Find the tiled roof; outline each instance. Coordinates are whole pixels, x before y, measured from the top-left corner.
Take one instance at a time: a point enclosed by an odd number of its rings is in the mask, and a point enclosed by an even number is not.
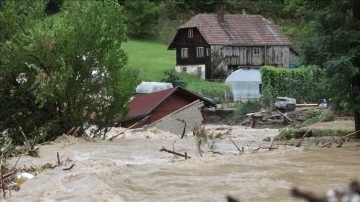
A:
[[[236,14],[224,14],[224,22],[219,22],[217,18],[217,14],[197,14],[178,29],[196,27],[200,32],[208,44],[239,45],[245,46],[278,45],[290,45],[291,43],[289,39],[282,32],[277,25],[266,19],[260,15]]]
[[[160,104],[167,98],[171,95],[177,91],[181,91],[187,95],[193,97],[194,97],[195,100],[198,99],[205,102],[205,106],[207,106],[211,105],[215,106],[215,104],[209,101],[204,99],[204,98],[184,89],[180,87],[174,87],[176,88],[172,88],[156,92],[143,95],[136,97],[132,100],[130,102],[130,106],[129,119],[131,119],[148,115]]]

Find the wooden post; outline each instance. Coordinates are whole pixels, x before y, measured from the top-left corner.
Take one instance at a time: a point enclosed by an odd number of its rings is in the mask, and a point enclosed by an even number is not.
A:
[[[60,162],[59,153],[57,151],[57,163],[59,167],[61,163]]]

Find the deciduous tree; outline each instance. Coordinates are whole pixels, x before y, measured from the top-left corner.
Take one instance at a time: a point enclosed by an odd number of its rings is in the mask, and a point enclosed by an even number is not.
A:
[[[307,39],[302,42],[302,54],[304,57],[304,62],[308,64],[316,64],[322,66],[326,70],[328,81],[329,96],[334,97],[336,109],[349,109],[354,112],[355,124],[356,130],[360,130],[360,1],[356,0],[335,0],[323,1],[297,0],[295,5],[299,6],[302,15],[310,25],[310,28]]]
[[[63,3],[60,24],[54,24],[51,18],[44,17],[44,3],[33,8],[37,9],[26,9],[22,12],[16,12],[16,6],[8,7],[1,9],[0,14],[7,13],[7,22],[2,22],[12,25],[14,19],[19,19],[18,14],[38,12],[42,13],[36,21],[26,17],[24,25],[0,41],[0,47],[2,54],[0,59],[1,71],[1,101],[8,104],[1,106],[1,129],[10,131],[19,136],[19,127],[27,134],[37,136],[41,134],[48,139],[66,132],[73,126],[85,128],[88,124],[94,123],[101,129],[111,126],[116,115],[126,116],[127,110],[126,105],[137,82],[136,78],[131,69],[127,67],[127,56],[120,46],[126,39],[123,9],[115,0],[109,0],[99,1],[95,0],[81,1],[74,1],[70,0]],[[9,6],[18,2],[9,0]]]

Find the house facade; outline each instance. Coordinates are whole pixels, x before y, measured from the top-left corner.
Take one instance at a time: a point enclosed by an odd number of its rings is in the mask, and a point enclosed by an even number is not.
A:
[[[291,46],[290,40],[281,31],[277,25],[259,15],[237,14],[225,14],[221,12],[215,14],[198,14],[192,18],[179,28],[173,40],[167,49],[176,50],[176,71],[181,72],[186,72],[207,80],[220,79],[224,79],[233,72],[239,69],[257,69],[265,65],[269,65],[283,68],[287,68],[298,63],[298,54]]]

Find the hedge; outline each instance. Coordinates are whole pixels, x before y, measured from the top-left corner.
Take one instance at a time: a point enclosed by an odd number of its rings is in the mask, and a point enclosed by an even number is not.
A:
[[[302,102],[314,102],[318,103],[319,99],[326,98],[326,91],[324,71],[316,66],[304,66],[294,69],[287,69],[269,66],[262,66],[260,70],[262,82],[262,92],[261,103],[266,106],[272,106],[276,98],[280,96],[285,97],[291,97],[296,99],[297,103]]]

